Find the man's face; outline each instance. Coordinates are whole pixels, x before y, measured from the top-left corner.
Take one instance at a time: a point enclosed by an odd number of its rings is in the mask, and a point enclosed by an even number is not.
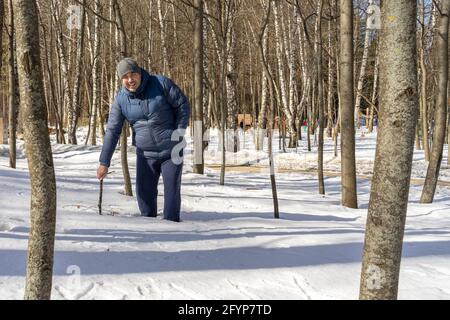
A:
[[[131,92],[135,92],[139,87],[141,83],[141,74],[139,73],[134,72],[130,72],[123,76],[122,80],[122,84]]]

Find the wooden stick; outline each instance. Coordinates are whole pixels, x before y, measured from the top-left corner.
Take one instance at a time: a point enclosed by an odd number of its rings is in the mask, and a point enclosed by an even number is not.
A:
[[[98,205],[99,211],[99,215],[102,215],[102,202],[103,186],[103,180],[104,179],[100,180],[100,187],[99,200]]]

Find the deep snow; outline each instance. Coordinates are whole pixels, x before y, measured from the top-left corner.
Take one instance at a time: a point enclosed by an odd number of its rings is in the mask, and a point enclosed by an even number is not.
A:
[[[319,195],[315,169],[318,155],[306,151],[304,139],[299,149],[275,154],[280,212],[280,219],[273,219],[273,206],[265,152],[255,152],[250,136],[246,136],[246,149],[235,155],[227,155],[228,163],[241,164],[250,163],[256,167],[227,168],[225,187],[219,185],[220,154],[217,150],[217,131],[212,131],[209,149],[206,153],[207,173],[201,176],[192,173],[190,143],[186,153],[182,190],[182,223],[176,223],[156,218],[140,218],[135,199],[123,195],[120,153],[116,152],[110,174],[104,184],[103,209],[106,214],[99,217],[97,210],[99,184],[95,176],[101,146],[73,146],[52,144],[57,181],[57,231],[55,249],[54,282],[52,295],[53,299],[357,299],[365,225],[370,191],[370,180],[366,177],[372,173],[376,135],[357,133],[358,196],[359,209],[348,209],[340,205],[340,178],[332,174],[340,171],[340,157],[334,158],[332,141],[326,138],[325,157],[325,170],[330,174],[325,177],[326,196]],[[413,173],[400,278],[399,299],[450,299],[450,186],[439,185],[433,204],[420,204],[421,180],[427,171],[422,151],[415,151]],[[8,147],[0,145],[0,299],[19,299],[23,297],[29,224],[30,186],[23,143],[19,143],[17,170],[8,168]],[[450,173],[445,155],[440,179],[450,183]],[[135,156],[130,146],[129,159],[131,174],[135,174]],[[163,189],[160,185],[158,201],[161,211],[163,200]],[[83,142],[86,129],[79,129],[79,141]],[[274,147],[278,147],[278,140],[274,137]]]

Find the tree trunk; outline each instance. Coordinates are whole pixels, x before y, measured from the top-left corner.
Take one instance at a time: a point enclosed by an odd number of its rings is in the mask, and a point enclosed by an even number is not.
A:
[[[9,164],[11,168],[16,168],[16,136],[17,114],[18,105],[17,102],[18,91],[19,89],[17,83],[17,70],[15,64],[15,49],[14,34],[15,30],[14,23],[14,16],[12,0],[10,0],[9,4],[10,10],[10,17],[9,52],[9,113],[8,111],[9,119]],[[0,3],[0,7],[3,7],[3,3]],[[0,45],[1,43],[1,37],[0,39]],[[0,21],[2,21],[1,16]],[[1,64],[0,69],[1,71]],[[0,57],[1,60],[1,54]]]
[[[288,95],[288,84],[286,84],[286,78],[284,68],[284,61],[287,60],[286,54],[284,36],[282,25],[284,20],[281,8],[279,1],[274,1],[273,8],[275,28],[275,41],[279,83],[279,92],[281,96],[280,103],[277,103],[279,108],[281,108],[287,119],[287,123],[290,137],[292,141],[297,139],[297,135],[295,132],[294,122],[295,120],[295,114],[293,114],[289,104]],[[279,115],[279,132],[282,133],[282,127],[281,125],[282,121]],[[292,71],[293,66],[289,67]],[[289,62],[294,63],[293,61],[287,61]]]
[[[272,148],[273,132],[272,128],[274,121],[273,122],[274,115],[274,111],[271,111],[272,113],[270,124],[268,128],[269,132],[268,133],[268,148],[269,156],[270,176],[271,186],[274,208],[274,218],[278,219],[279,217],[279,209],[277,192],[276,181],[274,165],[273,152]],[[270,109],[274,110],[274,107]],[[273,101],[273,99],[270,100]]]
[[[48,57],[42,61],[46,64],[42,67],[47,70],[44,72],[47,76],[46,80],[48,81],[50,94],[49,95],[49,104],[54,115],[56,134],[56,140],[57,144],[65,142],[63,131],[63,126],[62,121],[60,115],[59,101],[62,100],[58,98],[61,96],[61,91],[56,81],[58,81],[58,77],[54,74],[52,50],[54,47],[53,39],[54,33],[53,31],[54,23],[52,20],[50,23],[50,30],[47,32],[45,25],[41,23],[43,40],[44,53],[44,57]],[[46,38],[46,33],[49,33],[50,37],[50,43],[48,46]],[[48,49],[49,45],[52,49],[50,50]],[[38,8],[38,14],[39,12],[39,6]],[[18,106],[21,104],[15,104]],[[17,70],[14,71],[17,73]]]
[[[69,60],[67,54],[66,48],[63,39],[63,35],[62,28],[60,20],[61,16],[59,12],[60,5],[53,0],[52,0],[51,4],[52,10],[52,19],[54,24],[55,24],[57,36],[57,43],[56,47],[58,54],[58,61],[61,69],[63,86],[62,90],[63,102],[61,106],[60,119],[61,124],[65,123],[64,122],[64,115],[65,111],[69,109],[71,101],[72,93],[69,83]],[[65,138],[63,132],[63,126],[61,126],[61,142],[65,144]]]
[[[204,54],[207,52],[205,48],[208,46],[208,28],[205,22],[204,15],[204,4],[203,0],[202,1],[202,10],[203,8],[202,17],[202,52],[203,56],[202,63],[203,81],[202,85],[203,89],[203,107],[203,134],[211,128],[210,123],[212,112],[211,108],[212,106],[211,102],[213,89],[208,80],[209,68],[209,60],[208,55]],[[204,152],[208,145],[208,141],[203,141],[202,145],[203,149],[202,153],[204,158]]]
[[[270,122],[268,128],[268,149],[269,155],[270,177],[271,182],[272,192],[274,207],[274,218],[279,218],[279,212],[277,192],[273,158],[272,146],[274,121],[275,114],[275,110],[274,99],[276,102],[275,95],[275,89],[274,80],[269,68],[267,60],[265,54],[263,44],[263,40],[266,29],[269,22],[271,9],[271,0],[269,0],[267,6],[266,15],[259,37],[258,45],[262,63],[266,73],[270,85],[269,87],[271,99],[270,102]],[[279,129],[280,127],[280,119],[279,121]]]
[[[69,144],[77,144],[76,132],[77,128],[78,119],[80,115],[81,111],[81,71],[83,59],[84,39],[85,31],[84,33],[85,25],[85,6],[86,0],[83,0],[81,8],[81,19],[80,30],[77,30],[77,49],[76,54],[75,75],[74,90],[72,98],[72,104],[68,111],[68,140]]]
[[[220,86],[221,90],[220,95],[220,116],[221,142],[220,147],[221,145],[221,164],[220,179],[219,184],[224,186],[225,182],[226,160],[226,130],[227,126],[226,121],[226,116],[227,104],[225,78],[226,77],[225,72],[225,63],[226,55],[225,46],[223,46],[221,51],[222,59],[223,63],[221,64],[220,81]]]
[[[265,68],[263,68],[261,78],[261,92],[260,109],[258,117],[257,131],[256,144],[256,150],[261,151],[263,150],[265,133],[267,121],[267,111],[268,101],[267,97],[269,93],[268,90],[268,83],[267,76]],[[262,43],[264,57],[267,53],[267,29],[262,36]]]
[[[168,55],[168,51],[166,37],[166,29],[164,16],[162,10],[161,0],[157,0],[157,4],[158,16],[160,28],[161,46],[162,52],[163,66],[163,70],[164,74],[168,76],[170,79],[171,75],[171,71],[169,59]]]
[[[2,70],[3,54],[3,22],[5,14],[5,5],[2,0],[0,0],[0,70]],[[5,124],[3,123],[4,113],[3,115],[3,110],[4,109],[0,110],[0,139],[0,143],[5,143],[4,138],[5,140],[4,133],[4,128]]]
[[[146,59],[147,63],[147,69],[151,74],[154,67],[152,59],[153,45],[153,9],[154,5],[153,4],[153,0],[149,0],[148,5],[149,10],[148,31],[148,43]]]
[[[376,53],[374,72],[373,87],[372,98],[371,100],[373,105],[371,106],[370,107],[370,113],[368,123],[368,132],[371,133],[373,132],[374,116],[374,107],[376,104],[378,94],[377,92],[379,68],[379,59],[378,50],[377,48]]]
[[[357,195],[356,176],[355,151],[354,105],[353,76],[353,41],[352,37],[353,33],[353,5],[351,0],[340,0],[340,11],[341,9],[340,24],[341,35],[340,42],[340,56],[339,85],[340,97],[341,119],[341,169],[342,175],[341,179],[342,197],[342,205],[351,208],[357,208]]]
[[[203,98],[204,100],[203,91],[203,58],[204,60],[203,51],[203,0],[195,0],[194,3],[195,8],[194,35],[194,83],[195,93],[194,116],[194,134],[193,138],[194,157],[193,172],[199,174],[203,174],[204,172],[203,134],[204,123],[203,122]]]
[[[120,139],[121,143],[121,159],[122,169],[124,180],[124,194],[128,196],[133,196],[132,189],[131,180],[129,170],[127,154],[127,137],[129,129],[127,122],[125,120],[122,130],[122,134]],[[116,24],[119,37],[120,41],[117,45],[120,49],[119,59],[127,58],[127,39],[121,11],[117,0],[113,0],[113,5],[117,24]]]
[[[445,142],[447,109],[448,100],[447,95],[448,73],[448,36],[449,22],[450,0],[441,1],[440,12],[440,19],[437,40],[438,68],[438,92],[437,103],[435,113],[435,128],[431,153],[426,177],[421,197],[421,203],[431,203],[434,197],[442,159],[444,143]]]
[[[334,86],[334,74],[333,69],[334,65],[333,61],[334,61],[332,44],[332,40],[331,21],[328,21],[328,50],[329,54],[328,63],[328,79],[327,102],[327,135],[329,138],[332,137],[332,133],[334,114],[333,110],[334,102],[334,94],[333,90]],[[333,13],[331,7],[330,9],[330,15],[334,14]]]
[[[421,91],[420,96],[420,111],[422,123],[422,144],[424,151],[426,161],[430,161],[430,147],[428,133],[428,113],[427,90],[427,71],[425,59],[426,33],[424,28],[425,14],[425,0],[421,0],[421,11],[419,21],[420,19],[421,29],[419,45],[419,56],[421,76],[420,80],[420,87]]]
[[[51,294],[56,212],[56,187],[52,155],[47,126],[47,115],[44,102],[41,64],[40,55],[38,20],[36,2],[31,0],[17,0],[13,2],[16,26],[16,34],[20,96],[24,118],[26,122],[24,129],[25,144],[31,183],[31,224],[28,247],[28,254],[25,299],[49,299]]]
[[[318,174],[319,190],[319,194],[325,194],[324,178],[323,173],[323,158],[324,136],[324,126],[325,122],[324,115],[323,90],[322,75],[322,43],[321,36],[322,38],[321,25],[321,19],[323,8],[323,0],[318,0],[317,4],[316,33],[315,45],[316,67],[316,74],[318,93],[317,105],[319,113],[319,130],[318,153]]]
[[[128,196],[133,196],[131,180],[129,171],[127,153],[127,138],[129,130],[128,122],[125,122],[122,129],[122,133],[120,138],[121,148],[121,156],[122,170],[124,178],[124,194]]]
[[[396,1],[384,1],[381,10],[381,22],[382,26],[380,38],[380,103],[379,124],[376,153],[367,221],[361,278],[360,299],[397,299],[399,274],[411,172],[415,130],[417,120],[418,108],[416,50],[416,24],[417,4],[408,0],[398,0]]]
[[[4,16],[4,1],[0,0],[0,72],[2,68],[3,56],[3,42],[2,38],[3,34]],[[3,108],[0,108],[0,143],[3,144],[9,143],[7,141],[7,133],[5,134],[6,129],[5,120],[4,122],[5,115],[3,111]]]
[[[364,81],[366,70],[367,63],[368,59],[369,43],[371,34],[372,34],[371,30],[367,27],[368,22],[371,16],[367,15],[366,23],[365,38],[363,50],[362,62],[361,63],[359,76],[357,86],[357,93],[355,107],[355,114],[357,115],[358,123],[358,129],[360,125],[359,121],[360,109],[361,100],[362,96],[361,96],[363,88]],[[367,116],[366,119],[366,128],[368,127],[367,120]]]
[[[286,51],[289,73],[289,101],[288,103],[291,115],[290,119],[288,118],[290,122],[288,125],[288,130],[290,130],[289,148],[296,148],[299,140],[298,133],[299,128],[296,126],[297,114],[297,100],[296,90],[298,85],[297,82],[297,49],[295,35],[296,30],[298,30],[297,25],[296,10],[291,10],[291,14],[289,15],[288,34],[285,38],[287,40]]]
[[[105,134],[105,119],[103,109],[103,99],[104,87],[108,85],[108,81],[105,70],[107,68],[103,66],[102,71],[101,78],[102,80],[100,86],[100,90],[101,94],[98,113],[99,118],[100,130],[102,139],[102,143],[103,143]]]
[[[102,34],[101,23],[99,18],[96,15],[94,18],[94,29],[93,33],[94,38],[93,55],[93,61],[92,72],[93,70],[92,80],[93,84],[92,111],[90,122],[91,131],[90,140],[91,145],[96,145],[97,133],[97,113],[99,108],[101,108],[101,92],[99,91],[101,78],[100,71],[100,37]],[[102,8],[100,0],[95,0],[95,11],[101,14]]]
[[[237,129],[238,96],[237,89],[237,80],[238,76],[236,68],[236,32],[234,29],[234,23],[232,17],[229,22],[229,26],[227,34],[226,47],[227,55],[226,60],[226,86],[227,108],[227,137],[226,150],[229,152],[235,152],[239,151],[240,144]],[[227,15],[233,14],[235,5],[231,5],[230,11]]]

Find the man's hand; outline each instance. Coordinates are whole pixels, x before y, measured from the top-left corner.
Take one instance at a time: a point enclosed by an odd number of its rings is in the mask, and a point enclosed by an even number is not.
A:
[[[100,165],[97,171],[97,179],[102,180],[105,178],[108,172],[108,167],[103,165]]]

